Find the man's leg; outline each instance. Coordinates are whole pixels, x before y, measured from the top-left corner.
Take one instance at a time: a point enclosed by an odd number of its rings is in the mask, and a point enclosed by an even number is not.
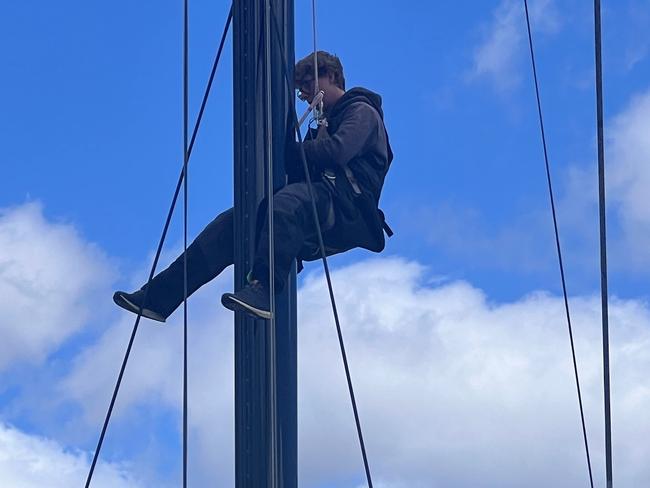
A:
[[[306,240],[315,236],[317,231],[313,215],[312,203],[306,183],[296,183],[288,185],[274,195],[274,237],[275,289],[276,293],[283,289],[287,281],[292,262],[298,255]],[[268,286],[269,280],[269,229],[268,221],[266,217],[258,239],[252,273],[253,283],[236,293],[227,293],[222,296],[222,304],[230,309],[248,312],[263,318],[270,318],[270,307]],[[332,204],[331,195],[324,183],[317,182],[312,184],[319,221],[322,225],[327,220]]]
[[[294,183],[287,186],[274,195],[274,251],[276,291],[280,291],[285,286],[292,262],[298,255],[306,240],[316,237],[317,229],[314,221],[312,204],[307,183]],[[269,268],[269,225],[266,217],[258,239],[252,275],[256,279],[268,284]],[[312,185],[319,221],[322,227],[327,218],[332,205],[332,196],[325,183],[315,181]]]
[[[233,263],[234,256],[233,243],[234,236],[233,209],[228,209],[208,224],[187,249],[188,297],[203,285],[216,277],[228,266]],[[184,289],[183,278],[184,254],[181,254],[170,266],[155,276],[148,285],[146,284],[138,291],[132,294],[116,293],[114,297],[116,303],[126,309],[137,313],[140,306],[154,313],[144,315],[156,320],[165,319],[183,302]],[[148,288],[146,303],[142,303],[144,292]],[[136,305],[136,311],[130,306],[128,302]]]

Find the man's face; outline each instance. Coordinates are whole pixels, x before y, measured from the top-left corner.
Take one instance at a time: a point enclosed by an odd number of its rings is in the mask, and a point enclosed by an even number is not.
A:
[[[298,91],[298,96],[301,100],[311,104],[316,94],[316,89],[313,77],[309,77],[304,79],[300,82],[296,84],[296,88]],[[319,77],[319,85],[318,89],[323,91],[327,94],[327,90],[330,86],[330,81],[328,75],[323,77]]]
[[[298,98],[301,100],[311,104],[314,96],[315,87],[314,78],[312,77],[310,78],[306,78],[296,84],[296,88],[298,91]]]

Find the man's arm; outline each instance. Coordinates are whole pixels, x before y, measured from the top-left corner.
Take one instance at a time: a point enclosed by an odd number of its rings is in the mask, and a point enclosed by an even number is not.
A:
[[[295,132],[291,124],[287,134],[287,141],[285,147],[285,171],[288,177],[288,183],[293,183],[305,181],[304,170],[300,153],[299,144],[295,139]],[[315,138],[316,136],[317,129],[308,128],[305,139]],[[307,159],[310,175],[312,175],[316,173],[314,166]]]
[[[366,103],[358,102],[349,106],[340,125],[334,134],[316,139],[304,141],[304,146],[306,157],[310,168],[321,169],[343,167],[363,150],[371,134],[377,130],[379,122],[379,117],[375,110]]]

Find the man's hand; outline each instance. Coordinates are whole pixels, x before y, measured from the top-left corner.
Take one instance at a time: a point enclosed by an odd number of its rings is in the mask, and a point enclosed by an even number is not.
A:
[[[324,123],[320,124],[318,130],[316,138],[317,140],[322,138],[325,137],[329,136],[327,129],[327,125],[325,120]]]

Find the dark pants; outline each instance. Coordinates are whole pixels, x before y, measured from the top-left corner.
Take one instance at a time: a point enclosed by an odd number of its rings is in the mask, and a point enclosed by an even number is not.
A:
[[[312,240],[316,235],[312,206],[307,183],[294,183],[284,187],[274,195],[274,246],[275,282],[276,292],[280,291],[286,283],[292,262],[299,254],[306,240]],[[234,213],[232,208],[222,213],[206,226],[187,249],[188,289],[188,296],[217,276],[234,261]],[[183,302],[183,270],[184,254],[181,254],[170,266],[154,277],[150,284],[147,301],[148,305],[165,316],[169,316]],[[253,264],[252,277],[268,283],[269,269],[269,229],[266,208],[266,200],[262,209],[263,221],[257,240],[257,246]],[[326,223],[332,210],[332,197],[324,182],[312,182],[319,221],[322,225]]]

